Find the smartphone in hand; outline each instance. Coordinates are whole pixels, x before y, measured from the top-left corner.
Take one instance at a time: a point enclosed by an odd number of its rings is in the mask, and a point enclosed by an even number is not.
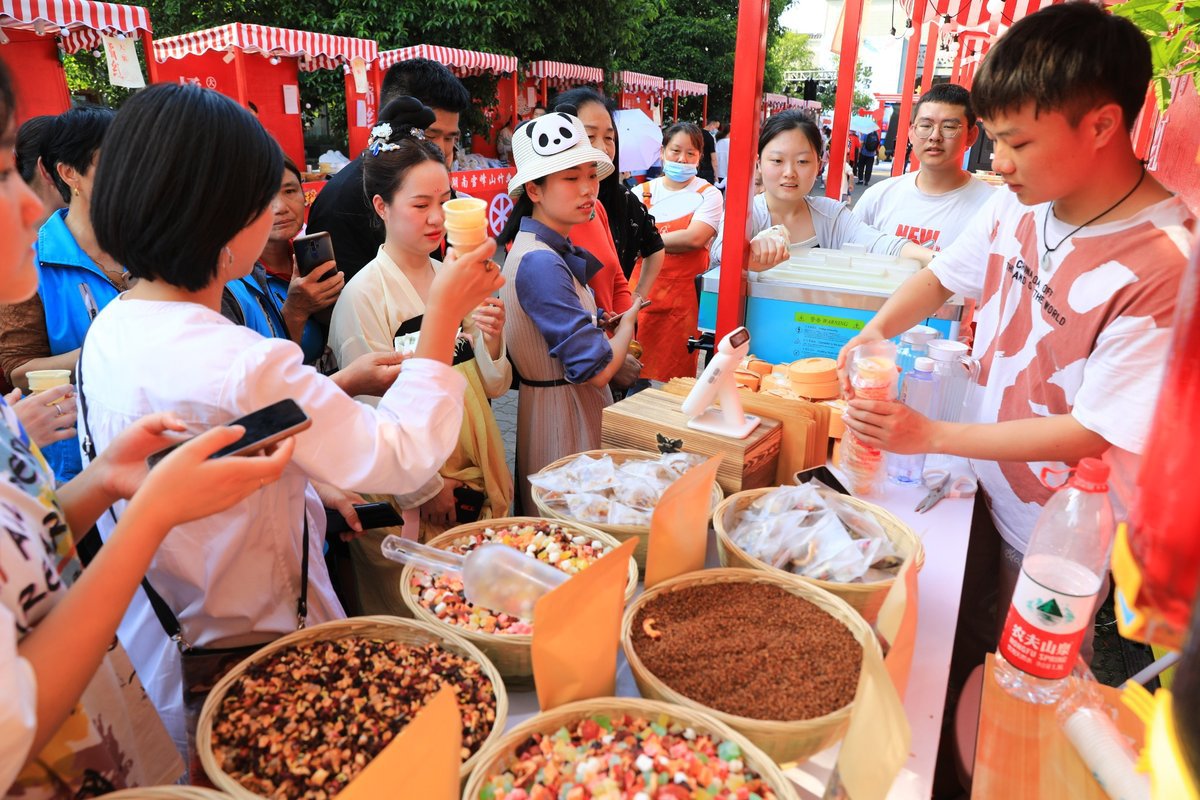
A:
[[[311,426],[311,420],[293,400],[285,399],[227,423],[242,426],[245,430],[243,436],[235,442],[215,452],[210,458],[245,455],[264,449],[304,430]],[[152,468],[175,449],[189,440],[184,440],[154,453],[147,458],[147,465]]]
[[[355,504],[354,508],[363,530],[402,526],[404,522],[402,518],[388,502],[374,502],[373,503]],[[353,532],[345,517],[335,510],[326,508],[327,526],[326,532],[327,536]]]
[[[643,300],[637,310],[630,308],[625,311],[615,315],[598,325],[605,329],[614,329],[625,315],[632,312],[636,313],[652,304],[650,300]]]
[[[298,236],[292,242],[298,271],[301,276],[306,276],[319,266],[329,261],[335,260],[330,234],[326,232],[321,232],[310,235]],[[327,280],[335,274],[336,270],[330,270],[320,280]]]

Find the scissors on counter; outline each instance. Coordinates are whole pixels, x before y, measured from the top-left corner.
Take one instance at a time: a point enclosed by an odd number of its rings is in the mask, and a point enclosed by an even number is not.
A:
[[[977,490],[977,481],[971,476],[962,476],[954,479],[948,470],[931,470],[923,475],[923,481],[929,492],[918,504],[914,510],[918,513],[924,513],[930,510],[946,497],[957,498],[973,497]]]

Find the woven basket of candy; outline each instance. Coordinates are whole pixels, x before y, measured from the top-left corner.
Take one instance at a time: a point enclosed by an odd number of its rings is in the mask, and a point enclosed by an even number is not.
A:
[[[474,644],[490,658],[511,690],[532,688],[532,622],[475,606],[466,601],[460,579],[432,575],[413,566],[406,566],[401,575],[403,599],[416,618],[457,634]],[[511,517],[487,520],[456,527],[432,539],[428,545],[462,554],[488,542],[498,542],[517,548],[570,574],[577,573],[619,545],[615,538],[579,523],[528,517]],[[625,596],[626,603],[633,597],[638,582],[638,568],[631,558]]]
[[[861,527],[870,527],[881,542],[868,541],[869,536],[857,540],[847,526],[812,525],[812,538],[785,543],[792,551],[777,560],[791,569],[780,568],[747,552],[747,548],[755,548],[757,552],[768,552],[760,542],[769,541],[750,528],[748,518],[754,513],[761,515],[763,523],[776,529],[773,533],[799,534],[799,525],[789,527],[788,511],[771,508],[765,504],[772,492],[795,491],[801,487],[781,487],[748,490],[734,494],[722,501],[713,518],[722,566],[763,570],[790,580],[812,584],[841,598],[873,625],[899,570],[905,562],[912,561],[912,569],[919,571],[924,564],[924,548],[921,540],[912,529],[892,513],[874,504],[843,495],[837,498],[844,512],[857,516]],[[861,564],[876,563],[883,567],[867,569],[861,577],[850,580],[832,580],[840,568],[835,562],[839,553],[857,545],[883,547],[873,556],[865,556]],[[845,537],[838,551],[839,537]]]
[[[652,700],[608,697],[575,702],[539,714],[508,731],[498,742],[487,747],[467,782],[462,800],[527,800],[532,797],[566,797],[569,784],[583,785],[582,797],[758,797],[764,800],[795,800],[797,793],[776,763],[740,734],[702,710]]]
[[[484,746],[502,735],[508,711],[507,694],[498,670],[476,647],[451,631],[421,621],[374,615],[324,623],[283,636],[239,664],[215,685],[201,712],[196,735],[200,761],[213,785],[235,798],[271,797],[324,798],[335,796],[382,751],[444,684],[455,686],[463,722],[463,764],[460,776],[465,780]]]
[[[778,763],[804,760],[838,741],[845,733],[855,697],[864,646],[881,651],[871,627],[847,603],[816,587],[758,570],[712,569],[680,576],[649,588],[627,609],[622,626],[622,646],[641,695],[709,713],[751,741]]]
[[[108,800],[228,800],[231,796],[225,793],[210,789],[198,787],[174,785],[167,786],[140,787],[121,790],[103,795]]]
[[[639,569],[645,569],[651,515],[663,491],[689,467],[703,461],[702,457],[682,453],[663,456],[639,450],[607,449],[589,451],[560,459],[548,465],[530,479],[532,498],[540,514],[548,518],[581,523],[606,533],[622,543],[631,538],[638,540],[634,557]],[[711,506],[714,510],[724,497],[723,489],[714,481]]]

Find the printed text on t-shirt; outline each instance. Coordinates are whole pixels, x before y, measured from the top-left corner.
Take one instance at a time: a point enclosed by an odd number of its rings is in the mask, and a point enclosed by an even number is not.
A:
[[[1021,284],[1028,290],[1032,291],[1036,302],[1042,306],[1047,316],[1061,327],[1066,324],[1066,317],[1050,300],[1050,296],[1054,294],[1054,289],[1026,264],[1023,259],[1016,257],[1006,262],[1006,271],[1011,275],[1014,282]]]

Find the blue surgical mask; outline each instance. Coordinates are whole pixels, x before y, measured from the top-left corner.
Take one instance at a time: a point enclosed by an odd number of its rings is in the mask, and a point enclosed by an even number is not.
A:
[[[684,183],[688,182],[696,176],[698,171],[698,166],[694,165],[670,161],[664,161],[663,166],[663,173],[666,177],[675,182]]]

